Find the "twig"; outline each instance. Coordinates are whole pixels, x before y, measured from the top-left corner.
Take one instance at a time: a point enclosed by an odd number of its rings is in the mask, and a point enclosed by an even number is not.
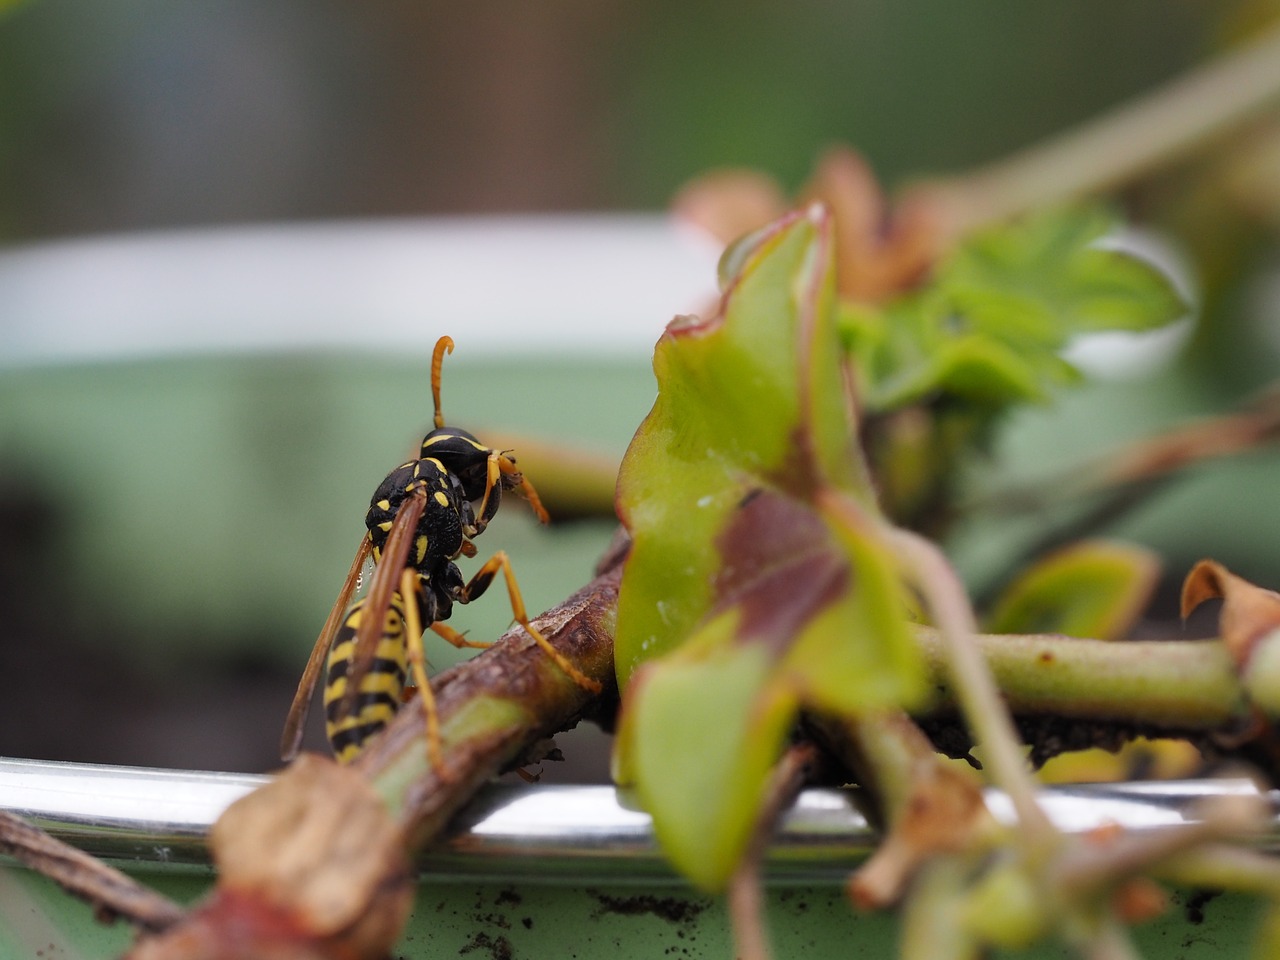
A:
[[[819,760],[818,749],[811,743],[800,743],[789,748],[773,771],[751,840],[738,866],[730,880],[727,896],[735,943],[736,960],[769,960],[771,952],[763,919],[764,904],[761,889],[760,866],[778,820],[808,780],[812,769]]]
[[[614,566],[563,603],[533,621],[538,630],[585,675],[605,686],[604,697],[597,697],[574,682],[517,626],[486,651],[432,680],[440,722],[443,763],[438,769],[427,760],[421,710],[402,709],[387,730],[362,753],[353,766],[371,781],[415,847],[430,841],[483,782],[518,762],[532,746],[588,716],[610,711],[617,700],[613,666],[613,631],[621,566]]]
[[[894,549],[911,572],[911,579],[924,599],[936,623],[957,700],[968,723],[984,747],[994,782],[1005,790],[1018,816],[1019,826],[1033,848],[1046,848],[1058,833],[1035,799],[1035,786],[1026,765],[1016,731],[995,682],[974,640],[976,625],[961,583],[939,549],[931,542],[907,531],[893,529],[885,532]]]
[[[1180,158],[1271,108],[1280,96],[1280,26],[1273,26],[1250,42],[1101,117],[964,176],[921,184],[906,195],[941,208],[943,229],[953,238],[976,228],[1087,195],[1104,192]]]
[[[1280,441],[1280,387],[1272,386],[1240,410],[1215,417],[1194,420],[1120,447],[1097,462],[1078,464],[1068,470],[1026,486],[994,492],[969,505],[969,510],[989,513],[997,517],[1039,514],[1057,504],[1096,498],[1082,513],[1042,532],[1006,566],[1017,571],[1037,557],[1111,525],[1135,509],[1149,503],[1156,493],[1189,471],[1221,459],[1238,456],[1264,449]]]
[[[160,931],[179,921],[184,915],[183,908],[167,898],[137,883],[127,876],[6,811],[0,811],[0,851],[55,882],[73,895],[93,905],[97,918],[106,921],[122,918],[145,931]]]
[[[975,634],[974,641],[1006,702],[1016,715],[1057,715],[1067,719],[1111,721],[1185,731],[1213,731],[1228,728],[1248,715],[1244,692],[1226,649],[1218,640],[1181,640],[1113,642],[1056,635]],[[937,629],[917,626],[915,633],[937,688],[939,708],[959,698],[948,675],[946,646]]]
[[[411,876],[406,855],[431,841],[484,780],[520,759],[531,746],[591,711],[608,709],[613,673],[612,634],[620,569],[613,569],[534,623],[545,637],[586,676],[607,686],[605,700],[577,685],[522,629],[510,631],[496,646],[433,680],[439,714],[443,763],[429,761],[422,711],[406,708],[351,766],[343,767],[314,754],[303,754],[277,778],[233,804],[213,826],[210,844],[220,875],[216,891],[173,928],[139,943],[130,955],[133,960],[205,960],[244,956],[316,957],[326,960],[385,955],[400,934],[411,905]]]

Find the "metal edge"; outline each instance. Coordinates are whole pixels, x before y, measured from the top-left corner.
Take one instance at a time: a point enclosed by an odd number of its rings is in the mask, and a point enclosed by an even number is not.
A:
[[[484,789],[459,815],[445,838],[422,855],[419,866],[424,876],[494,878],[551,883],[611,879],[632,883],[669,880],[672,875],[657,846],[650,819],[627,792],[610,786],[492,785]],[[90,853],[139,870],[208,868],[204,839],[210,825],[231,802],[268,780],[267,776],[54,762],[0,758],[0,808],[20,815],[54,835]],[[1214,797],[1257,794],[1257,786],[1246,778],[1046,787],[1041,800],[1051,819],[1067,833],[1082,833],[1111,824],[1133,832],[1158,829],[1195,821],[1200,804]],[[766,873],[772,882],[839,882],[875,847],[876,834],[859,808],[857,790],[808,789],[785,814],[767,858]],[[1273,819],[1259,845],[1272,847],[1280,837],[1280,792],[1268,794]],[[1004,794],[988,791],[988,805],[997,818],[1013,818]]]

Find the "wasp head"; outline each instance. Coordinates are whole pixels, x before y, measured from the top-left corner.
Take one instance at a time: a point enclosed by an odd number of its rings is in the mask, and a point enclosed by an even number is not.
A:
[[[459,480],[467,500],[476,501],[484,499],[488,485],[488,461],[493,452],[467,431],[453,427],[443,427],[432,431],[423,438],[420,456],[424,459],[431,458],[438,460],[445,469]]]

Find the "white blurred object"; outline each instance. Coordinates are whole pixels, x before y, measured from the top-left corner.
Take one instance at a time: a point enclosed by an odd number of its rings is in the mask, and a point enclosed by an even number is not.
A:
[[[1122,251],[1146,262],[1162,273],[1189,306],[1187,314],[1175,322],[1153,330],[1139,332],[1111,331],[1087,334],[1073,339],[1061,353],[1065,359],[1093,377],[1114,380],[1137,378],[1154,372],[1174,359],[1192,333],[1200,305],[1200,294],[1193,281],[1193,271],[1183,253],[1162,234],[1129,227],[1102,239],[1096,246],[1105,249]]]
[[[529,349],[593,354],[648,351],[671,317],[707,300],[715,291],[715,255],[661,215],[627,215],[380,220],[165,231],[63,241],[0,250],[0,364],[9,366],[192,353],[337,348],[429,350],[441,331],[465,332],[467,355]]]
[[[699,309],[716,297],[717,244],[662,214],[397,219],[192,229],[84,238],[0,250],[0,367],[216,352],[328,349],[428,351],[443,330],[465,341],[467,356],[533,351],[589,355],[647,353],[673,315]],[[1108,333],[1080,337],[1065,350],[1066,357],[1093,375],[1115,377],[1143,374],[1172,358],[1190,332],[1190,319],[1146,334]],[[1167,274],[1191,304],[1197,300],[1178,254],[1153,235],[1127,232],[1104,242],[1147,259]]]

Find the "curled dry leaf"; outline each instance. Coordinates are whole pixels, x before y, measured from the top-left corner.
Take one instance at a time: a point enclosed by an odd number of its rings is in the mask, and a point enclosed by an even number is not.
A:
[[[1253,704],[1270,718],[1280,715],[1280,594],[1257,586],[1232,573],[1216,561],[1203,560],[1194,567],[1184,583],[1181,608],[1184,618],[1205,600],[1221,597],[1223,601],[1219,627],[1223,642],[1235,663],[1243,686]]]
[[[835,218],[837,291],[842,300],[877,303],[917,286],[942,251],[943,230],[937,215],[940,210],[931,192],[919,191],[891,209],[867,162],[854,150],[844,145],[829,148],[820,158],[811,178],[790,204],[774,179],[751,170],[720,170],[695,179],[681,189],[672,204],[675,214],[712,234],[725,244],[782,216],[789,209],[820,201]]]
[[[725,244],[762,226],[782,215],[788,208],[787,198],[780,186],[773,178],[759,171],[733,168],[710,171],[695,178],[681,187],[670,203],[675,216],[705,231],[721,244]]]
[[[941,252],[941,228],[927,194],[922,193],[890,210],[872,170],[856,151],[839,145],[826,151],[819,161],[813,175],[800,194],[802,200],[822,202],[831,209],[836,224],[837,288],[842,298],[864,302],[880,302],[919,284]]]
[[[1238,576],[1216,561],[1202,559],[1191,571],[1184,582],[1181,601],[1181,614],[1186,619],[1202,602],[1221,597],[1224,601],[1220,619],[1222,639],[1238,665],[1244,667],[1252,657],[1259,642],[1280,628],[1280,594],[1257,586]]]

